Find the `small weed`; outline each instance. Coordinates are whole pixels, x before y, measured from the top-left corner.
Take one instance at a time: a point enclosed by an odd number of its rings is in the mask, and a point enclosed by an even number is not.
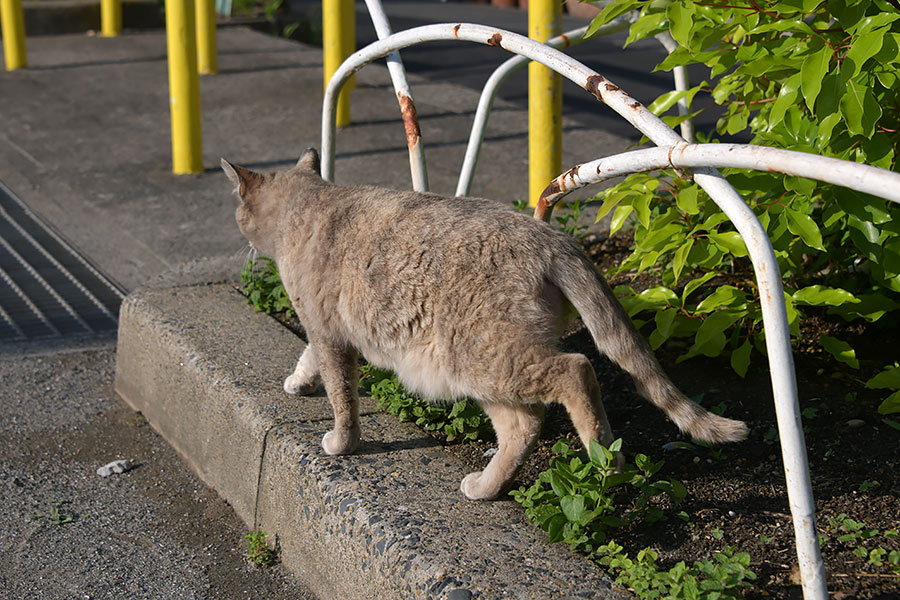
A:
[[[725,532],[721,529],[716,528],[711,531],[711,535],[716,539],[718,540],[722,539],[724,533]]]
[[[769,544],[775,540],[775,536],[767,536],[760,533],[759,539],[757,542],[757,546],[764,546]]]
[[[866,543],[871,544],[878,538],[889,540],[899,537],[896,529],[881,531],[875,528],[868,527],[865,523],[851,519],[843,513],[834,518],[828,519],[828,528],[838,535],[836,541],[852,552],[854,556],[862,560],[866,560],[867,564],[877,567],[887,566],[895,574],[900,574],[900,550],[888,550],[879,546],[872,548],[866,547]],[[824,545],[831,541],[830,537],[820,536],[820,543]]]
[[[879,486],[881,484],[877,481],[873,481],[865,480],[860,484],[859,489],[859,493],[865,493],[869,490]]]
[[[526,212],[530,210],[529,204],[527,199],[522,198],[518,198],[512,201],[512,205],[515,210],[522,212]]]
[[[243,537],[248,543],[247,554],[247,558],[250,563],[258,567],[266,567],[272,565],[275,561],[275,552],[270,549],[265,540],[269,535],[260,529],[259,531],[251,531]]]
[[[63,511],[59,508],[68,503],[68,501],[52,501],[48,512],[44,514],[38,514],[28,515],[28,518],[33,521],[39,521],[46,522],[52,525],[58,526],[73,522],[75,519],[75,514]]]
[[[407,392],[394,374],[370,365],[365,365],[361,367],[362,375],[361,384],[377,400],[379,408],[398,417],[402,421],[413,421],[418,425],[430,431],[439,431],[447,436],[447,441],[486,439],[491,438],[492,430],[489,419],[474,402],[464,399],[451,403],[437,404],[429,402]]]
[[[721,551],[714,554],[714,561],[706,560],[695,561],[690,567],[683,560],[667,571],[660,570],[656,563],[659,554],[649,548],[639,551],[633,560],[624,552],[624,548],[613,541],[598,550],[598,561],[610,568],[617,577],[617,583],[628,586],[639,598],[648,600],[660,598],[694,600],[715,600],[734,599],[742,597],[740,589],[750,587],[746,580],[756,580],[756,574],[749,568],[750,556],[745,552],[735,553],[733,547],[727,546]]]
[[[608,449],[592,439],[587,462],[577,453],[571,450],[565,441],[558,441],[552,449],[557,455],[551,462],[550,468],[539,475],[538,480],[530,487],[511,491],[510,495],[525,508],[526,516],[534,523],[547,531],[551,542],[564,541],[573,549],[590,554],[607,541],[609,530],[641,522],[655,522],[664,519],[666,515],[652,502],[658,497],[667,496],[676,507],[686,495],[685,486],[676,480],[653,480],[654,476],[663,465],[662,461],[654,463],[644,454],[636,454],[634,465],[626,465],[622,472],[615,472],[615,458],[621,448],[621,440],[615,440]],[[624,492],[629,492],[633,499],[627,502],[619,502],[619,496],[625,496]]]
[[[579,199],[562,207],[554,218],[564,232],[576,240],[580,242],[584,239],[587,234],[588,226],[579,224],[578,221],[587,204],[583,200]]]
[[[271,314],[284,313],[286,317],[290,318],[296,315],[282,283],[274,260],[266,257],[260,257],[255,260],[248,260],[241,273],[242,292],[248,299],[248,303],[252,305],[256,311]]]

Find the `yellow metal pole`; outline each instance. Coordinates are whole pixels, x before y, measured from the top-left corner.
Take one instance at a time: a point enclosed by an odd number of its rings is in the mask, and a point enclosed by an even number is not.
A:
[[[323,0],[323,32],[324,84],[326,88],[331,77],[343,61],[355,51],[355,12],[353,0]],[[336,116],[336,127],[343,127],[349,125],[351,120],[350,111],[350,92],[355,84],[355,78],[351,78],[343,88],[338,100]]]
[[[215,11],[214,0],[196,0],[196,20],[198,71],[201,75],[216,74],[217,70],[217,57]]]
[[[101,0],[101,33],[103,37],[117,37],[122,31],[122,7],[121,0]]]
[[[561,122],[562,99],[561,84],[561,76],[550,69],[535,62],[530,62],[529,70],[529,204],[534,207],[542,191],[561,171],[561,147],[562,143]],[[561,34],[561,0],[528,0],[529,38],[542,42]]]
[[[0,25],[2,25],[2,35],[6,69],[10,71],[27,67],[25,40],[24,17],[21,0],[0,0]]]
[[[195,35],[195,12],[193,0],[165,0],[170,101],[173,172],[177,174],[188,174],[202,171],[202,151],[200,107]]]

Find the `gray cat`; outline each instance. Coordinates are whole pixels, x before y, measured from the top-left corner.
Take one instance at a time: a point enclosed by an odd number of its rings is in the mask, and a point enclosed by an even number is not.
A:
[[[584,445],[593,438],[607,445],[613,440],[594,371],[585,355],[560,353],[556,342],[577,309],[600,350],[633,376],[639,393],[667,414],[681,430],[698,439],[716,443],[742,440],[748,435],[745,423],[713,415],[683,396],[668,379],[605,282],[572,239],[546,224],[489,200],[445,197],[424,193],[332,184],[320,178],[318,153],[309,148],[291,170],[262,175],[221,160],[222,167],[242,201],[235,214],[241,232],[258,252],[274,258],[287,292],[310,341],[283,387],[288,394],[309,394],[322,382],[335,414],[335,426],[321,441],[327,455],[352,453],[360,443],[357,352],[376,366],[393,370],[408,389],[428,398],[474,398],[491,420],[500,448],[483,471],[469,474],[461,482],[461,491],[470,499],[493,499],[509,486],[538,438],[546,402],[563,403]]]

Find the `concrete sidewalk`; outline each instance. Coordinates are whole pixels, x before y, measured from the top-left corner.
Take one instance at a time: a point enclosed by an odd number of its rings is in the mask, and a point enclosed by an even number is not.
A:
[[[0,179],[123,287],[136,292],[127,303],[120,334],[118,388],[182,454],[202,479],[225,497],[248,527],[261,526],[278,538],[286,565],[296,568],[320,596],[368,597],[370,589],[384,597],[563,597],[616,597],[598,569],[545,541],[510,501],[473,506],[455,491],[462,469],[418,432],[373,413],[366,416],[369,454],[322,462],[316,443],[330,416],[322,397],[298,408],[278,394],[281,379],[295,357],[297,342],[261,315],[254,315],[224,283],[238,278],[246,246],[234,223],[230,186],[218,168],[219,156],[258,170],[291,166],[303,148],[319,145],[322,79],[320,50],[238,27],[219,30],[219,75],[201,78],[205,172],[195,176],[171,175],[165,40],[162,31],[133,33],[110,39],[78,35],[28,38],[29,70],[0,73]],[[405,189],[409,187],[406,139],[386,69],[375,64],[358,73],[352,126],[338,133],[336,175],[338,183],[370,183]],[[478,93],[460,85],[412,76],[433,192],[453,193]],[[508,202],[525,196],[527,185],[527,116],[520,106],[499,100],[495,105],[472,194]],[[628,140],[565,121],[564,166],[623,149]],[[103,345],[99,356],[77,352],[54,368],[74,370],[79,361],[108,387],[112,356]],[[41,435],[62,436],[58,424],[34,430]],[[12,373],[27,366],[15,357],[3,359]],[[68,405],[80,406],[89,400],[74,389]],[[42,401],[38,390],[25,391],[37,407]],[[433,483],[422,488],[415,476],[421,472]],[[199,446],[185,443],[203,427]],[[245,438],[230,437],[235,428],[245,428]],[[494,47],[497,65],[508,56]],[[210,451],[227,445],[230,457]],[[219,344],[231,339],[232,352]]]

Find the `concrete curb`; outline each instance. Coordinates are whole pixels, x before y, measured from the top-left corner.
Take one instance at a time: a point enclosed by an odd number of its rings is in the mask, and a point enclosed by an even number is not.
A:
[[[510,501],[476,503],[465,500],[457,488],[466,469],[423,431],[376,411],[371,399],[362,400],[363,445],[353,456],[329,457],[323,454],[318,443],[333,421],[326,397],[292,398],[281,392],[281,378],[290,371],[303,342],[265,315],[252,312],[230,283],[186,283],[191,276],[176,276],[159,281],[160,287],[139,289],[127,298],[121,310],[115,387],[119,394],[180,452],[200,477],[226,499],[250,528],[266,530],[280,547],[283,564],[306,579],[319,598],[442,598],[460,600],[471,598],[630,598],[628,593],[614,588],[601,569],[558,545],[549,546],[543,533],[526,522],[519,508]]]

